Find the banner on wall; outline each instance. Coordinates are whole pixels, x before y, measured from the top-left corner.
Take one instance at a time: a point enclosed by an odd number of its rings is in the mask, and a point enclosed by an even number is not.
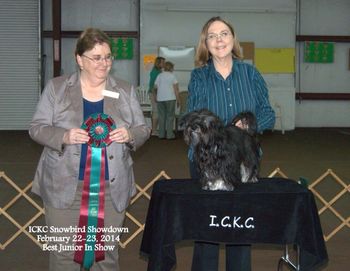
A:
[[[334,61],[334,43],[330,42],[307,41],[306,41],[304,44],[304,62],[317,63],[333,63]]]
[[[295,73],[295,48],[257,48],[255,51],[255,64],[258,70],[262,73]]]
[[[133,39],[131,38],[111,38],[112,54],[115,60],[116,59],[132,59],[133,57]]]

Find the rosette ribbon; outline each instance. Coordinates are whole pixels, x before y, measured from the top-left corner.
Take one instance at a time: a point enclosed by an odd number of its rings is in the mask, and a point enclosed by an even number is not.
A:
[[[95,244],[98,247],[105,245],[101,239],[103,230],[101,230],[104,226],[104,210],[105,192],[106,148],[111,142],[109,132],[115,129],[116,125],[111,117],[102,113],[97,113],[89,116],[80,127],[87,131],[90,137],[88,143],[86,163],[84,174],[82,198],[81,202],[79,222],[78,227],[82,229],[78,234],[76,244],[81,250],[75,250],[74,261],[83,265],[84,269],[89,269],[95,261],[99,261],[104,260],[104,250],[95,250]]]

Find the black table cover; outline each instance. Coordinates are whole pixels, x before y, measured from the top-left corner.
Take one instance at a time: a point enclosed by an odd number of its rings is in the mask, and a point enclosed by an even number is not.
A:
[[[280,178],[261,178],[258,183],[240,185],[233,192],[219,191],[206,191],[201,189],[198,181],[192,180],[160,180],[155,183],[148,211],[141,247],[141,253],[148,255],[148,271],[168,271],[176,264],[175,243],[182,240],[188,240],[207,241],[219,243],[246,244],[262,243],[267,244],[297,244],[300,248],[300,271],[314,270],[319,266],[325,263],[328,259],[319,218],[313,194],[308,190],[294,181]]]

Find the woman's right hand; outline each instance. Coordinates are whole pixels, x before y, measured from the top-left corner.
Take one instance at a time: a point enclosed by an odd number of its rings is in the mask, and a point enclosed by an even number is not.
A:
[[[67,130],[64,134],[63,139],[63,143],[67,145],[70,144],[83,144],[88,142],[89,141],[89,137],[88,132],[82,129],[78,128],[73,128],[69,130]]]

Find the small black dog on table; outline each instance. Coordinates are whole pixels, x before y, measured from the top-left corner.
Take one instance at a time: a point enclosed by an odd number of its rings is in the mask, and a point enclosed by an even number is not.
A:
[[[250,112],[245,112],[240,114],[234,118],[229,126],[225,126],[224,124],[215,114],[208,110],[202,109],[203,110],[194,111],[187,114],[181,119],[181,126],[184,127],[184,140],[193,150],[193,158],[197,165],[200,176],[200,181],[203,189],[208,190],[221,190],[232,191],[237,184],[250,182],[257,182],[260,162],[259,159],[259,148],[256,138],[256,123],[255,116]]]

